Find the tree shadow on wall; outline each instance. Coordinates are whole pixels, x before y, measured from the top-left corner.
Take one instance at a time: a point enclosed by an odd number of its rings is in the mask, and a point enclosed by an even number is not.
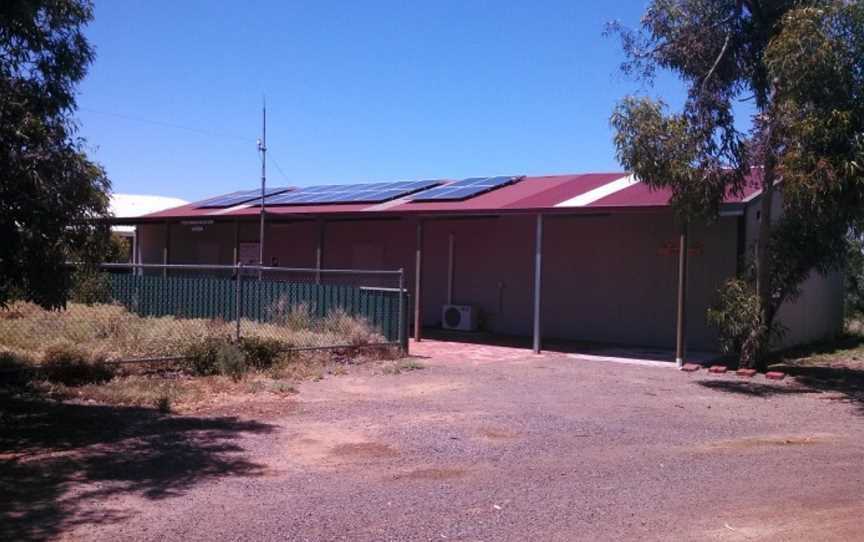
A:
[[[156,500],[179,495],[194,485],[222,476],[254,476],[262,474],[264,467],[243,458],[244,449],[237,442],[243,434],[272,432],[274,426],[230,417],[211,418],[162,415],[155,409],[62,403],[35,396],[21,396],[0,388],[0,540],[38,541],[50,538],[69,528],[83,524],[94,525],[116,521],[125,517],[125,512],[104,506],[110,497],[128,494]]]

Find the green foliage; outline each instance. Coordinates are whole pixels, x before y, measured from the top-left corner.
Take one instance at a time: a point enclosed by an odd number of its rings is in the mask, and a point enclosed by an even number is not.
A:
[[[744,358],[756,360],[767,348],[774,317],[782,304],[798,295],[799,284],[814,270],[825,273],[840,268],[848,254],[845,239],[848,232],[861,233],[864,220],[864,3],[839,0],[779,0],[771,3],[742,0],[653,0],[644,15],[640,32],[612,25],[621,37],[627,58],[622,71],[650,81],[658,69],[667,69],[679,76],[686,86],[687,96],[682,112],[670,114],[662,103],[643,98],[624,98],[612,115],[618,157],[621,163],[652,188],[670,188],[673,208],[682,222],[714,220],[726,195],[752,182],[766,193],[781,191],[784,210],[780,216],[763,216],[759,232],[757,298],[759,318],[734,318],[738,322],[750,325],[748,340],[762,343],[750,346],[738,340]],[[732,112],[735,99],[753,99],[757,110],[749,135],[738,133]],[[727,284],[721,294],[732,314],[744,307],[728,299],[737,289]],[[720,318],[733,336],[742,331]],[[750,164],[760,167],[749,177]]]
[[[82,80],[94,56],[82,29],[92,18],[92,5],[84,0],[4,0],[0,5],[0,163],[0,306],[7,306],[14,295],[47,308],[64,306],[70,285],[70,269],[63,264],[70,257],[93,261],[102,258],[108,237],[108,226],[94,224],[91,220],[107,215],[109,182],[102,168],[86,159],[83,140],[77,137],[74,119],[76,85]]]
[[[840,267],[848,253],[845,241],[847,233],[860,234],[864,212],[864,170],[860,161],[864,150],[864,4],[857,2],[827,2],[817,7],[801,7],[784,14],[782,30],[773,39],[765,53],[765,62],[771,76],[780,82],[777,87],[776,129],[783,141],[778,163],[783,176],[784,214],[780,225],[782,230],[775,235],[777,260],[794,259],[798,268],[835,269]],[[776,266],[781,271],[788,263]]]
[[[198,376],[224,375],[238,381],[247,371],[249,367],[246,356],[241,348],[226,339],[211,337],[190,345],[185,354],[186,358],[184,368],[192,374]]]
[[[120,263],[128,263],[131,259],[131,243],[129,239],[115,233],[111,233],[107,249],[107,253],[104,255],[103,262]]]
[[[188,345],[184,353],[185,359],[182,367],[191,374],[199,376],[207,376],[217,374],[216,361],[217,351],[228,343],[227,339],[212,337],[208,337]]]
[[[249,368],[246,357],[241,349],[238,346],[228,343],[223,345],[217,350],[215,362],[216,369],[219,374],[231,377],[235,381],[241,380]]]
[[[718,329],[721,351],[726,354],[736,354],[743,365],[751,365],[757,363],[762,353],[760,349],[768,347],[772,339],[781,337],[781,331],[775,323],[766,323],[763,318],[758,296],[748,281],[738,278],[727,280],[718,291],[718,299],[708,310],[707,317],[710,324]]]
[[[274,364],[290,345],[278,340],[250,336],[241,338],[239,345],[240,349],[243,353],[249,365],[257,369],[267,369],[273,366]]]
[[[69,295],[70,301],[90,305],[106,303],[112,302],[112,292],[109,274],[85,267],[86,268],[77,268],[73,273],[71,278],[72,284]]]
[[[861,318],[864,314],[864,241],[859,237],[850,237],[848,240],[847,251],[847,264],[845,276],[846,299],[845,302],[846,316],[850,318]]]
[[[73,346],[61,344],[50,348],[45,352],[38,371],[40,377],[51,382],[63,384],[69,386],[77,386],[108,381],[114,376],[114,369],[99,357],[93,357],[83,350]]]
[[[681,220],[685,222],[697,219],[708,221],[714,220],[719,213],[719,208],[727,191],[737,192],[742,188],[744,176],[741,169],[731,169],[725,166],[741,157],[729,155],[727,161],[706,151],[706,145],[713,137],[711,131],[697,130],[686,115],[667,115],[665,103],[645,98],[628,97],[618,104],[611,118],[611,123],[615,131],[614,141],[617,149],[617,158],[625,168],[636,173],[639,178],[652,188],[672,188],[671,206]]]

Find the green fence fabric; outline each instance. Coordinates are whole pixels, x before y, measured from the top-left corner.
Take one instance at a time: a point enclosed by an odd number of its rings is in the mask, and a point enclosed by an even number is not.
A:
[[[240,283],[240,318],[273,323],[279,321],[279,316],[292,307],[305,306],[314,317],[323,318],[338,308],[352,316],[364,318],[390,342],[399,341],[399,291],[355,286],[260,280],[245,277]],[[169,277],[128,274],[109,274],[113,299],[140,316],[162,316],[171,315],[181,318],[204,318],[231,321],[236,319],[237,281],[231,278],[205,277]]]

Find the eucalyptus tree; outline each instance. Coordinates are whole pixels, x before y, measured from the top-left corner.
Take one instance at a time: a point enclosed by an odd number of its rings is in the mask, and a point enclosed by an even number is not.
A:
[[[104,227],[95,226],[93,220],[107,214],[109,182],[102,168],[87,158],[83,140],[77,136],[74,118],[76,86],[84,77],[95,55],[82,31],[93,16],[92,4],[83,0],[3,0],[0,4],[0,307],[7,305],[12,298],[24,298],[48,308],[64,306],[70,283],[70,271],[63,263],[71,256],[98,258],[108,238]]]
[[[843,265],[847,232],[860,230],[864,199],[864,3],[839,0],[652,0],[635,31],[613,23],[612,30],[620,35],[626,56],[622,71],[650,83],[659,69],[675,73],[686,87],[686,99],[681,111],[671,112],[665,103],[642,97],[626,97],[618,104],[611,118],[619,161],[651,187],[671,188],[673,208],[681,223],[716,220],[724,196],[741,192],[749,182],[761,190],[759,229],[754,258],[743,276],[725,286],[719,298],[724,302],[712,312],[729,347],[737,351],[744,365],[761,367],[771,338],[778,330],[774,320],[781,305],[798,295],[801,282],[814,270],[828,272]],[[751,100],[756,113],[748,119],[736,119],[736,101]],[[776,191],[782,192],[782,213],[773,213],[772,202]],[[727,314],[737,306],[748,307],[736,316]],[[744,132],[735,127],[748,124]]]

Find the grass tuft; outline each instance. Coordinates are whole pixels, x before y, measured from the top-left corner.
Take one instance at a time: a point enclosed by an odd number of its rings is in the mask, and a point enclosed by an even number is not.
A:
[[[427,367],[415,359],[407,358],[386,366],[383,369],[384,374],[390,374],[397,375],[403,372],[408,372],[418,370],[422,370]]]

